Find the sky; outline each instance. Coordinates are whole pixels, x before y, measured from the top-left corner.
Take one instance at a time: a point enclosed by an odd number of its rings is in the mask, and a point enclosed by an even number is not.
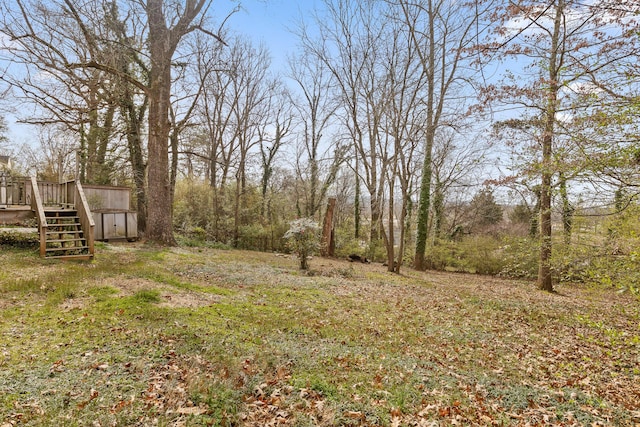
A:
[[[217,19],[222,19],[239,4],[241,9],[231,16],[227,22],[226,27],[240,34],[244,34],[258,44],[262,41],[271,52],[273,69],[281,69],[286,65],[287,55],[295,53],[298,42],[296,37],[288,29],[295,29],[301,17],[310,21],[312,10],[321,2],[317,0],[213,0],[213,12]]]

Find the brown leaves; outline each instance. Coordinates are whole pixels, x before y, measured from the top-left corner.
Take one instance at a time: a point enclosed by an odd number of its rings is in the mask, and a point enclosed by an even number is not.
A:
[[[90,396],[85,400],[84,400],[77,404],[78,409],[84,409],[88,404],[99,396],[99,392],[95,389],[91,389],[90,394]]]
[[[331,422],[332,412],[328,409],[324,399],[320,393],[308,388],[297,390],[287,383],[291,377],[290,367],[286,365],[281,365],[272,372],[265,375],[267,381],[262,383],[255,388],[252,394],[244,396],[244,409],[240,416],[243,425],[256,427],[285,425],[292,426],[296,425],[297,418],[303,415],[308,419],[313,420],[315,425],[324,425]]]

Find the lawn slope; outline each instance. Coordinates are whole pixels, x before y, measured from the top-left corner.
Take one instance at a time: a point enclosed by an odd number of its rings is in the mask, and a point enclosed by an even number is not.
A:
[[[0,262],[0,426],[196,426],[200,425],[245,426],[287,425],[291,426],[586,425],[634,426],[640,423],[640,303],[628,294],[579,286],[558,286],[555,295],[537,291],[533,283],[478,276],[405,270],[401,276],[388,273],[382,266],[316,258],[310,261],[311,275],[297,271],[295,259],[274,254],[194,248],[159,249],[138,244],[116,245],[100,244],[92,263],[64,263],[39,259],[33,250],[1,248]]]

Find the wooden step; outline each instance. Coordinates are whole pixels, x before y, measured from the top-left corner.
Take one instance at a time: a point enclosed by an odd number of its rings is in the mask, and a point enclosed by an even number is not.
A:
[[[79,216],[75,215],[71,216],[46,216],[47,221],[49,222],[50,220],[57,221],[61,221],[78,220],[79,218]]]
[[[46,248],[46,253],[52,252],[73,251],[80,251],[88,249],[88,246],[70,246],[68,247],[64,247]]]
[[[60,255],[54,256],[48,255],[44,258],[49,259],[70,260],[74,260],[81,261],[85,260],[88,261],[93,259],[93,255],[89,254],[80,254],[76,255]]]
[[[79,224],[48,224],[46,229],[54,230],[49,232],[56,233],[65,232],[64,227],[73,228],[76,230],[65,230],[70,232],[77,231],[81,231],[80,229],[81,225]]]
[[[86,241],[77,211],[73,209],[66,209],[59,207],[46,207],[45,212],[46,226],[47,230],[45,233],[45,256],[47,259],[76,260],[89,260],[93,258],[93,255],[88,253],[89,248],[86,244]]]
[[[71,238],[67,239],[47,239],[47,243],[54,243],[73,242],[83,242],[86,240],[83,238]]]
[[[57,234],[73,234],[82,233],[82,229],[79,227],[75,227],[72,229],[50,228],[48,228],[49,231],[44,232],[48,235]]]
[[[46,217],[50,218],[51,217],[57,217],[76,216],[78,211],[69,209],[65,210],[57,209],[49,209],[44,211]]]

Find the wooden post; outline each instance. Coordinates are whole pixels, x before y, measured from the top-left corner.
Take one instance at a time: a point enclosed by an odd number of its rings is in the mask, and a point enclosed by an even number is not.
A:
[[[335,245],[333,231],[333,219],[336,201],[334,197],[328,199],[328,203],[327,208],[324,219],[322,236],[321,243],[321,255],[327,257],[333,257],[335,250]]]

